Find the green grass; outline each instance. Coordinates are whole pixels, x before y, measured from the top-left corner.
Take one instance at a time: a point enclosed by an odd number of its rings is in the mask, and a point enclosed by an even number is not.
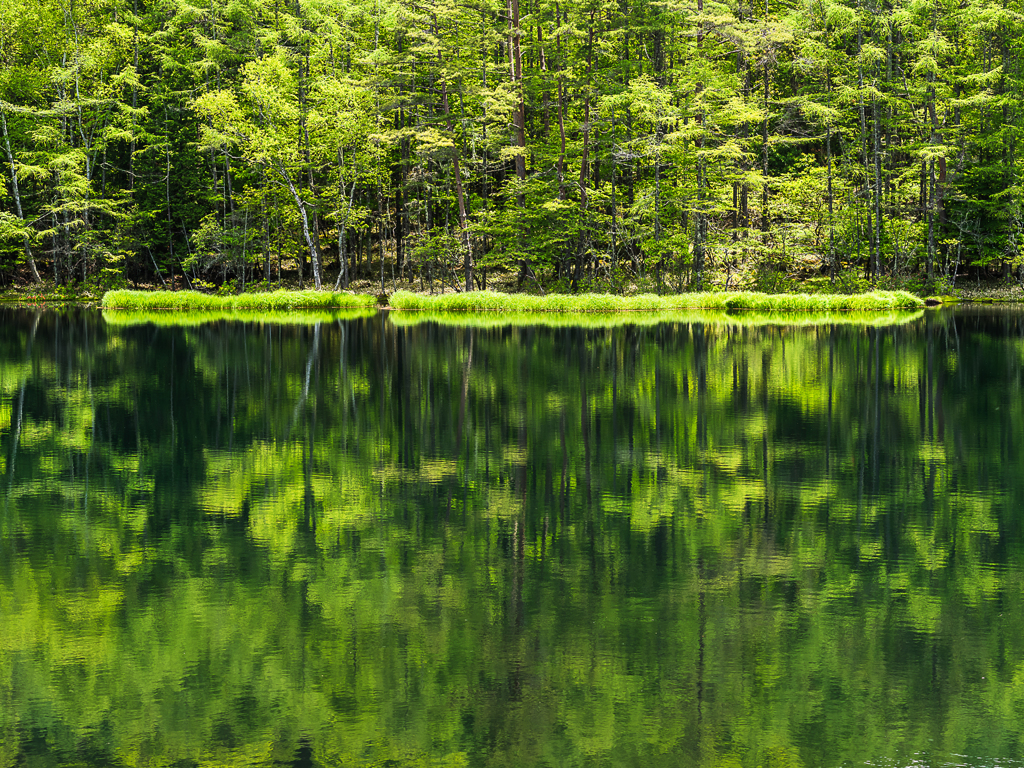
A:
[[[278,325],[312,325],[319,322],[330,323],[337,321],[373,317],[377,312],[371,308],[358,308],[326,311],[320,310],[302,310],[298,311],[270,310],[255,314],[248,310],[206,310],[192,311],[188,310],[169,312],[165,310],[141,311],[104,310],[102,314],[105,322],[113,326],[122,326],[153,325],[165,327],[194,327],[220,321],[234,321],[253,322]]]
[[[622,296],[603,294],[586,294],[576,295],[554,294],[543,296],[481,292],[429,295],[398,291],[390,299],[391,308],[402,310],[427,310],[445,312],[479,311],[532,313],[547,312],[574,313],[644,311],[670,311],[684,309],[739,309],[766,312],[817,312],[894,310],[923,308],[924,304],[920,298],[903,291],[881,291],[852,295],[818,294],[764,294],[748,292],[685,293],[667,296],[652,295]]]
[[[685,309],[754,310],[762,312],[820,312],[916,309],[923,307],[922,299],[905,292],[876,292],[854,295],[806,294],[781,294],[775,295],[744,292],[688,293],[666,296],[648,294],[633,296],[598,294],[532,296],[524,294],[504,294],[493,292],[475,292],[428,296],[399,290],[390,299],[391,308],[402,310],[425,310],[447,312],[483,311],[488,312],[549,313],[667,312]],[[119,290],[106,293],[101,304],[104,310],[257,311],[313,309],[370,308],[377,303],[373,295],[314,291],[286,291],[220,296],[190,291],[137,291]]]
[[[101,306],[106,310],[176,310],[199,311],[211,310],[260,311],[309,309],[328,310],[348,308],[369,308],[375,306],[377,301],[375,296],[342,292],[337,293],[311,290],[301,291],[282,290],[266,293],[256,293],[220,296],[192,291],[142,291],[118,290],[108,292],[104,295]]]
[[[923,310],[853,311],[839,313],[833,312],[766,312],[754,311],[732,312],[721,310],[670,310],[668,311],[571,314],[550,312],[536,313],[504,312],[499,313],[457,312],[396,312],[389,315],[389,321],[399,326],[411,326],[424,323],[436,323],[448,326],[485,329],[515,326],[578,327],[597,329],[627,326],[652,326],[665,323],[688,324],[704,324],[722,328],[735,327],[807,327],[831,325],[851,325],[883,327],[907,324],[920,319],[924,314]]]

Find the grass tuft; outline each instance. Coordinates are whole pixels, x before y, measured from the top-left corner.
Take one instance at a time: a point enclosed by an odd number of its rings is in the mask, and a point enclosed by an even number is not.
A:
[[[597,294],[535,296],[522,294],[504,294],[493,292],[473,292],[450,294],[428,295],[399,291],[391,296],[390,305],[395,310],[427,310],[437,312],[462,312],[469,311],[535,313],[546,312],[577,313],[641,311],[671,311],[683,309],[754,310],[762,312],[817,312],[914,310],[923,308],[925,302],[906,291],[882,291],[853,295],[815,294],[765,294],[749,292],[719,292],[687,293],[669,296],[647,294],[632,296]]]
[[[101,305],[104,310],[131,310],[135,311],[158,310],[201,311],[209,310],[260,311],[286,311],[302,309],[332,310],[350,308],[368,308],[376,305],[376,297],[372,295],[308,290],[298,291],[283,290],[265,293],[255,293],[221,296],[192,291],[144,291],[119,290],[106,292]]]

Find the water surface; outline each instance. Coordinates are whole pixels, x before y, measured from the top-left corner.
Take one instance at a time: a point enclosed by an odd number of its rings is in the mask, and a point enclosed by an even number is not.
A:
[[[1024,752],[1024,313],[993,309],[933,313],[867,326],[849,322],[769,325],[715,320],[600,326],[400,324],[385,316],[317,318],[300,325],[221,320],[200,325],[110,324],[96,311],[41,312],[1,309],[0,340],[0,766],[110,765],[493,766],[1015,766]]]

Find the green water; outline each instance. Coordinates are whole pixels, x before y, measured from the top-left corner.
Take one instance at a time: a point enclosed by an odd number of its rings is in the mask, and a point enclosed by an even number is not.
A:
[[[856,766],[1024,766],[1024,312],[992,310],[928,313],[894,325],[768,325],[694,321],[610,327],[400,325],[381,315],[291,325],[219,321],[204,325],[110,324],[96,311],[0,311],[0,766],[693,766],[702,768]]]

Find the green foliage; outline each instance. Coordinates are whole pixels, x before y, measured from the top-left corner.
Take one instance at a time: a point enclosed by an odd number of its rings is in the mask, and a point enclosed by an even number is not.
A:
[[[709,3],[705,9],[642,2],[540,3],[511,28],[504,6],[470,7],[440,0],[405,8],[357,1],[318,0],[292,5],[256,0],[219,0],[200,7],[177,0],[128,8],[121,0],[99,0],[72,8],[50,0],[33,5],[6,3],[1,20],[0,275],[9,282],[48,276],[62,284],[95,278],[161,285],[173,276],[183,283],[324,282],[426,274],[437,284],[466,286],[465,268],[529,275],[528,286],[631,292],[724,286],[779,292],[809,277],[807,263],[831,277],[846,264],[861,269],[872,287],[888,279],[954,285],[963,273],[1024,278],[1020,105],[1024,100],[1024,23],[1019,9],[983,0],[967,2],[789,0],[753,13],[746,5]]]

